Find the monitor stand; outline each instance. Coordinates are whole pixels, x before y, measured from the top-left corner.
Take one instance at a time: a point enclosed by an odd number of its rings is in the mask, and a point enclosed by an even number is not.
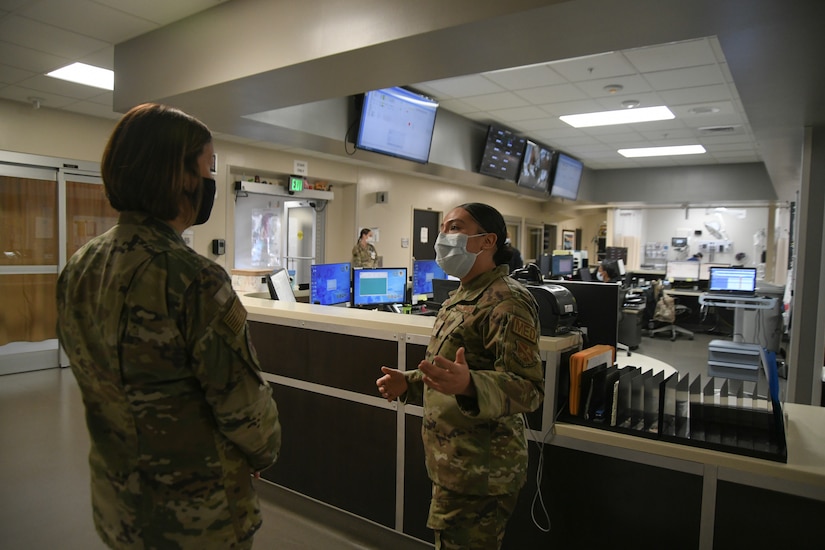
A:
[[[380,310],[393,313],[402,313],[401,304],[385,304],[381,306],[380,305],[379,311]]]

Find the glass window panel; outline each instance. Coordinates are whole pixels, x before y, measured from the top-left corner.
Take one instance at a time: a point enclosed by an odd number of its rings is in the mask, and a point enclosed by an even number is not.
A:
[[[56,265],[58,261],[57,202],[57,182],[30,178],[7,176],[0,176],[0,252],[0,265]]]
[[[1,274],[0,279],[0,296],[3,296],[3,307],[0,307],[0,346],[15,342],[38,342],[56,338],[56,290],[57,274]]]
[[[66,233],[67,258],[74,254],[77,250],[92,238],[105,232],[116,224],[118,217],[118,212],[111,207],[107,198],[106,198],[103,184],[66,181],[67,198]]]

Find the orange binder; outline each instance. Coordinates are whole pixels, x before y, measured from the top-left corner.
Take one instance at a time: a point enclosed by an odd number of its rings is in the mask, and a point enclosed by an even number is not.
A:
[[[582,372],[603,363],[610,365],[615,364],[615,348],[609,345],[599,344],[577,352],[570,356],[569,364],[570,378],[569,400],[568,402],[570,415],[579,416],[580,392],[580,382]]]

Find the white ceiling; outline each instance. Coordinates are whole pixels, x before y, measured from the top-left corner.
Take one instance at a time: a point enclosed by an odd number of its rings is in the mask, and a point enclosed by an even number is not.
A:
[[[713,36],[694,40],[602,54],[587,57],[409,85],[438,99],[443,108],[484,123],[496,121],[536,140],[581,158],[590,169],[597,169],[753,162],[760,161],[759,150],[718,42]],[[44,73],[76,61],[113,69],[114,45],[227,1],[223,0],[0,0],[0,98],[112,119],[121,115],[112,111],[112,93],[47,77]],[[621,108],[624,100],[638,100],[641,106],[668,105],[676,116],[675,120],[574,130],[558,119],[559,115]],[[618,148],[692,144],[703,144],[709,153],[703,155],[627,160],[616,152]],[[606,87],[619,84],[623,89],[611,93]]]

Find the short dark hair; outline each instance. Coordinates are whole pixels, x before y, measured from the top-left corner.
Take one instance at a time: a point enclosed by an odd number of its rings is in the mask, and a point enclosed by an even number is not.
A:
[[[617,261],[613,260],[605,260],[600,264],[610,279],[610,281],[614,281],[620,278],[620,273]]]
[[[206,145],[212,141],[211,133],[203,123],[182,111],[163,105],[149,103],[135,106],[121,118],[110,137],[103,154],[101,172],[107,197],[112,207],[119,211],[137,211],[146,213],[166,221],[177,218],[180,212],[181,200],[184,195],[190,196],[193,205],[200,203],[200,197],[192,197],[193,190],[202,191],[202,187],[193,181],[201,182],[201,175],[198,160]]]
[[[459,206],[468,212],[471,216],[477,222],[484,232],[496,234],[497,238],[496,243],[497,249],[493,257],[493,259],[496,265],[508,264],[513,255],[513,250],[511,246],[505,243],[507,235],[507,230],[505,221],[500,212],[491,206],[483,203],[466,203]]]

